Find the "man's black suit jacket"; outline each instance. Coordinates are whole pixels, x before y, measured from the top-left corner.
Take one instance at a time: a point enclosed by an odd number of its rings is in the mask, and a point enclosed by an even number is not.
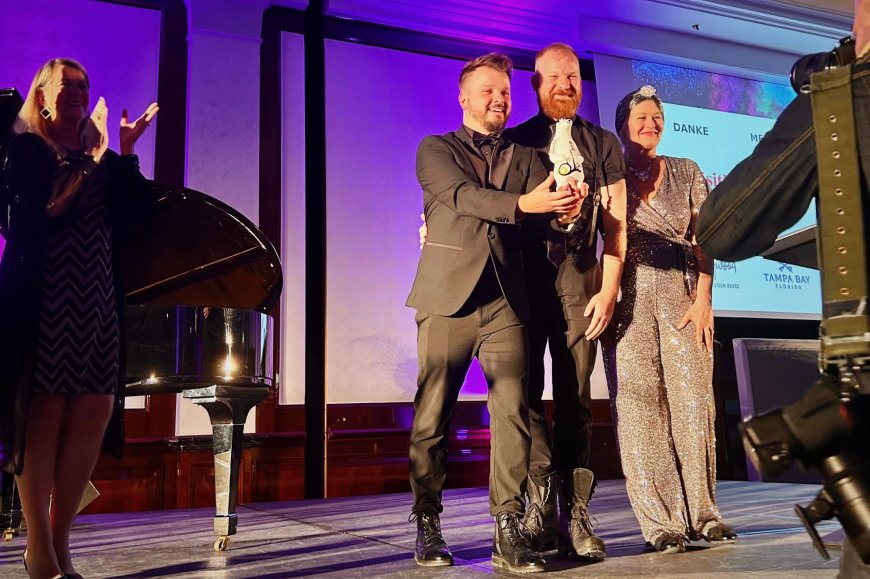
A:
[[[547,178],[547,171],[533,149],[507,142],[502,154],[508,157],[508,170],[503,183],[496,183],[493,188],[485,188],[485,162],[466,130],[462,127],[457,131],[438,136],[427,136],[418,147],[416,163],[417,178],[423,189],[425,218],[428,229],[427,241],[422,249],[415,280],[406,305],[419,310],[443,316],[455,315],[468,300],[479,281],[488,261],[492,260],[502,292],[517,317],[524,321],[528,319],[528,301],[524,279],[517,205],[520,195],[532,190]]]

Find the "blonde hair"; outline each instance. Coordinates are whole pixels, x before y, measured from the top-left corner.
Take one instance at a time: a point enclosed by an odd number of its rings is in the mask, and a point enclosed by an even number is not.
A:
[[[15,122],[14,129],[15,133],[23,133],[28,132],[33,133],[41,137],[53,147],[60,148],[47,133],[46,119],[40,113],[42,108],[39,104],[38,93],[43,91],[57,69],[64,67],[74,68],[82,73],[89,88],[90,85],[89,76],[82,64],[75,60],[68,58],[53,58],[40,67],[33,78],[29,91]]]

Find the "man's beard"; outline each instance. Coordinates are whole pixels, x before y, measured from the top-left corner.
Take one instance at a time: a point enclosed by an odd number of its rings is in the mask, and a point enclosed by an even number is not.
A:
[[[508,116],[506,112],[501,120],[496,120],[488,118],[487,114],[487,110],[482,111],[472,110],[472,118],[479,123],[487,132],[487,134],[498,133],[502,131],[506,125]]]
[[[544,115],[554,120],[572,118],[576,115],[580,102],[580,96],[575,90],[569,91],[560,91],[550,95],[542,95],[539,93],[538,97],[539,105]],[[563,95],[571,97],[570,100],[555,100],[553,97],[557,95]]]

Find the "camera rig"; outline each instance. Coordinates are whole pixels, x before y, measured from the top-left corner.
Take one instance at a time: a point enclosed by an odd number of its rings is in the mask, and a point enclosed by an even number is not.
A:
[[[868,310],[867,233],[865,229],[865,213],[852,94],[852,69],[851,64],[811,55],[801,59],[796,66],[813,67],[824,60],[823,70],[811,71],[809,86],[803,85],[800,90],[811,95],[818,164],[818,261],[820,265],[823,305],[820,329],[820,378],[807,394],[793,404],[749,419],[739,426],[748,455],[760,472],[776,477],[794,460],[821,472],[824,488],[808,506],[796,505],[796,511],[823,557],[830,558],[814,526],[818,522],[835,517],[840,521],[849,540],[864,563],[870,565],[870,455],[865,448],[870,424],[870,314]],[[839,59],[844,53],[842,41],[835,52]]]

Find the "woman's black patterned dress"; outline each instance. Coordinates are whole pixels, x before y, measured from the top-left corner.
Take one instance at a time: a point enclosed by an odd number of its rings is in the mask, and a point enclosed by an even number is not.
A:
[[[143,225],[155,215],[156,201],[153,190],[141,174],[135,156],[120,156],[108,150],[98,165],[88,156],[70,155],[62,160],[43,138],[29,132],[15,136],[9,144],[5,173],[9,189],[9,226],[4,254],[0,263],[0,414],[0,468],[20,474],[30,395],[34,392],[67,395],[95,393],[116,395],[115,408],[103,448],[118,458],[123,441],[123,399],[119,385],[124,374],[123,304],[124,294],[122,279],[124,248],[135,225]]]
[[[111,227],[107,205],[107,186],[89,186],[80,191],[73,207],[52,229],[46,239],[46,257],[41,294],[40,314],[34,372],[34,391],[52,394],[115,394],[118,385],[119,337],[112,253]]]

